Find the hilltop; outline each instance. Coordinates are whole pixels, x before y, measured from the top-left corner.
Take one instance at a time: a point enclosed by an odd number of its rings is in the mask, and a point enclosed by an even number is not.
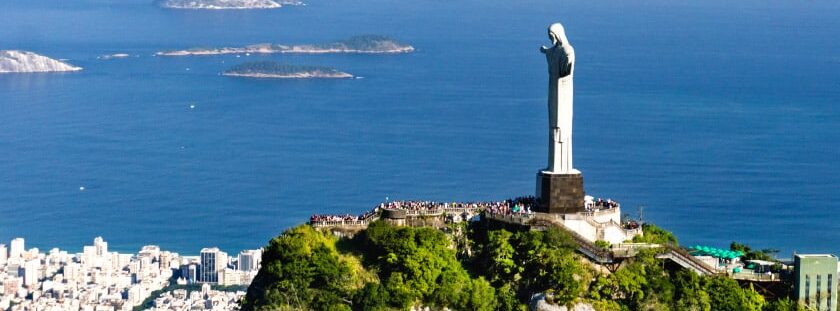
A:
[[[804,310],[787,298],[768,301],[751,287],[743,288],[734,280],[724,275],[702,276],[688,270],[670,268],[657,258],[655,249],[641,252],[633,259],[611,271],[592,263],[575,251],[575,242],[566,232],[553,228],[537,231],[495,227],[486,220],[449,225],[441,230],[429,227],[400,227],[377,221],[351,237],[337,237],[328,231],[320,231],[308,225],[302,225],[288,230],[270,241],[265,250],[262,267],[251,285],[243,302],[243,310],[407,310],[413,308],[428,307],[434,310],[526,310],[531,305],[573,306],[587,310],[728,310],[783,311]],[[672,234],[647,224],[644,242],[659,243],[677,243]]]

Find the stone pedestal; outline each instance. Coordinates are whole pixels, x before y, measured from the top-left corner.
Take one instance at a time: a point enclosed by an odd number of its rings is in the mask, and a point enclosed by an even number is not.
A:
[[[581,173],[567,174],[552,174],[548,172],[542,171],[537,174],[537,196],[539,200],[539,205],[536,212],[567,214],[581,212],[585,211],[584,198],[583,178]]]
[[[400,209],[383,209],[381,214],[381,218],[387,223],[397,226],[405,226],[407,218],[407,211]]]

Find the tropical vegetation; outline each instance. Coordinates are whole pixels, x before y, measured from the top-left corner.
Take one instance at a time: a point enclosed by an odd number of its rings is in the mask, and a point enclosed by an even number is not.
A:
[[[443,229],[402,227],[376,222],[351,238],[341,238],[305,225],[292,228],[270,241],[265,251],[261,270],[250,287],[242,304],[244,310],[404,310],[414,307],[428,307],[434,310],[524,310],[534,294],[545,293],[548,301],[557,305],[589,304],[597,310],[615,310],[782,311],[805,310],[790,299],[768,301],[750,286],[742,287],[736,281],[724,276],[701,276],[689,271],[665,265],[655,257],[656,250],[644,251],[613,272],[588,262],[586,258],[576,253],[574,242],[566,232],[555,229],[540,231],[493,227],[487,220],[450,226]],[[677,240],[669,231],[647,224],[645,242],[677,244]]]

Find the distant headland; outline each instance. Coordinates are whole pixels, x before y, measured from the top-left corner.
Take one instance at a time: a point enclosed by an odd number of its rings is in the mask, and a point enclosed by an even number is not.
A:
[[[55,72],[78,71],[83,69],[64,62],[28,51],[14,50],[0,50],[0,73],[22,73],[45,72]]]
[[[237,9],[270,9],[279,8],[285,5],[302,5],[302,1],[290,0],[161,0],[156,2],[160,7],[172,9],[195,9],[214,10]]]
[[[330,79],[353,78],[354,76],[348,73],[340,71],[334,68],[317,66],[299,66],[287,65],[268,61],[263,62],[253,62],[237,65],[222,73],[223,76],[259,78],[288,79],[300,79],[325,78]]]
[[[162,51],[154,54],[158,56],[180,56],[203,55],[241,54],[248,53],[263,54],[280,53],[308,53],[315,54],[338,53],[378,54],[391,53],[409,53],[414,51],[414,47],[386,36],[376,35],[363,35],[349,38],[345,40],[327,43],[316,44],[287,45],[266,43],[250,45],[242,47],[202,48],[195,48],[184,50]]]

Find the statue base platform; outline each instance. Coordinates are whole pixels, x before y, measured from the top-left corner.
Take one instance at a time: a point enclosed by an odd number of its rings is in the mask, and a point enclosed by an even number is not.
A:
[[[537,175],[537,197],[539,200],[538,208],[534,211],[546,213],[571,214],[585,211],[584,197],[583,178],[582,174],[578,172],[569,174],[557,174],[544,171],[540,171]]]

